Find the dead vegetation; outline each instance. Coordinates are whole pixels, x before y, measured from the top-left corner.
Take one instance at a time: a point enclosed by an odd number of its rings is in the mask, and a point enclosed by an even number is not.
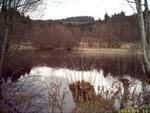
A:
[[[112,85],[110,90],[107,90],[103,87],[99,87],[98,85],[98,92],[96,95],[94,87],[89,82],[82,80],[80,81],[76,81],[70,84],[69,87],[72,93],[74,100],[76,103],[76,107],[72,113],[102,113],[106,112],[111,113],[117,113],[122,110],[127,109],[131,110],[132,109],[137,109],[141,111],[143,110],[147,110],[148,113],[149,111],[150,100],[147,97],[150,92],[149,88],[150,87],[143,84],[142,87],[145,91],[144,90],[140,93],[138,93],[136,92],[136,88],[132,89],[131,88],[132,84],[130,80],[121,78],[123,79],[120,79],[120,83],[119,84],[114,81],[113,85]],[[146,101],[145,99],[146,97]]]

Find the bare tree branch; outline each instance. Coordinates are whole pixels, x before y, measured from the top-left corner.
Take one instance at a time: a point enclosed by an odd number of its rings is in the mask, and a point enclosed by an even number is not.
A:
[[[135,9],[134,8],[131,4],[132,3],[134,3],[135,5],[135,3],[128,0],[126,0],[131,8],[132,8],[133,12],[136,13]]]

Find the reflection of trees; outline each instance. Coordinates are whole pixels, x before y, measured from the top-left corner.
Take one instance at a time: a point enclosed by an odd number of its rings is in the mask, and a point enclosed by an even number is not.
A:
[[[2,92],[3,99],[0,100],[0,112],[5,113],[11,113],[9,112],[18,113],[31,113],[35,112],[36,113],[40,113],[45,109],[46,105],[47,104],[43,102],[45,97],[42,93],[44,91],[43,84],[39,79],[41,77],[37,76],[35,77],[33,76],[28,76],[20,78],[17,82],[13,83],[10,79],[8,82],[3,82],[2,87]]]

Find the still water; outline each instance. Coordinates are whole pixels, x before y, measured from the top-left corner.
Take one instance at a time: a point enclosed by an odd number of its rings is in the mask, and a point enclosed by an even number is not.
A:
[[[129,95],[127,99],[131,102],[126,102],[126,106],[129,107],[134,105],[135,107],[143,106],[144,96],[150,95],[149,78],[145,74],[143,70],[142,63],[142,57],[138,54],[125,53],[123,54],[114,54],[102,51],[103,52],[79,51],[75,51],[68,53],[61,51],[32,51],[27,53],[23,51],[22,55],[18,55],[12,59],[8,60],[8,64],[4,73],[6,77],[12,73],[13,73],[12,79],[17,82],[10,82],[8,90],[8,94],[12,97],[17,97],[16,100],[23,98],[24,101],[19,102],[10,100],[16,108],[24,113],[30,113],[34,112],[39,113],[71,113],[76,106],[76,104],[73,98],[72,93],[69,89],[69,85],[77,81],[82,80],[89,82],[94,88],[96,95],[100,95],[109,100],[113,97],[114,94],[117,94],[114,101],[114,107],[118,109],[120,108],[121,100],[124,95]],[[25,70],[21,70],[21,73],[17,73],[16,69],[20,69],[20,68]],[[132,100],[138,100],[134,104]],[[144,99],[149,102],[149,99]],[[15,72],[12,71],[15,70]]]
[[[99,89],[103,89],[103,92],[109,91],[110,92],[107,98],[111,98],[111,92],[117,92],[118,88],[122,89],[121,90],[119,95],[122,95],[124,92],[124,87],[121,79],[125,79],[129,81],[129,92],[131,95],[134,91],[134,93],[138,94],[142,93],[142,81],[139,80],[131,77],[127,75],[123,75],[122,77],[114,77],[109,73],[105,78],[103,71],[104,70],[99,70],[99,71],[95,69],[88,71],[73,70],[65,68],[56,68],[45,66],[41,66],[37,67],[33,67],[30,73],[23,76],[18,80],[18,84],[22,84],[22,83],[26,85],[27,89],[34,93],[34,91],[41,90],[39,95],[43,95],[43,97],[40,102],[36,100],[37,103],[45,103],[45,105],[41,111],[41,112],[46,113],[49,111],[51,111],[55,113],[58,113],[62,111],[64,113],[71,113],[75,107],[75,103],[73,99],[71,91],[70,91],[68,85],[76,81],[83,80],[87,81],[91,84],[92,84],[95,90],[97,95],[100,93]],[[57,96],[54,102],[54,96],[56,96],[57,94]],[[106,98],[105,97],[106,95],[101,94]]]

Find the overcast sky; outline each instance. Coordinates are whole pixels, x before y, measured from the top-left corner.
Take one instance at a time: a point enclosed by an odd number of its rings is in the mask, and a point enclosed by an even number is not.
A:
[[[44,13],[43,11],[41,16],[37,15],[37,13],[32,14],[32,18],[35,19],[45,19],[43,20],[50,19],[60,19],[69,17],[80,16],[92,16],[96,19],[100,19],[99,18],[103,19],[106,12],[110,15],[123,11],[128,15],[132,14],[134,12],[133,10],[126,1],[127,0],[47,0],[46,6],[45,4],[44,7]]]

